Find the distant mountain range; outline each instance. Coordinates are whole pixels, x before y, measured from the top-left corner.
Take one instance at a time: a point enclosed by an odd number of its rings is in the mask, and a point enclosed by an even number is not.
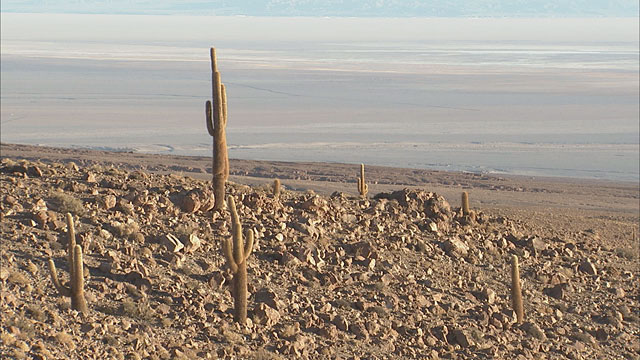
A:
[[[121,0],[1,0],[1,12],[52,13],[132,14],[165,15],[236,15],[259,16],[319,16],[342,17],[639,17],[640,8],[638,0],[447,0],[443,1],[433,0],[269,0],[265,1],[251,0],[220,0],[216,1],[196,0],[145,0],[139,1]]]

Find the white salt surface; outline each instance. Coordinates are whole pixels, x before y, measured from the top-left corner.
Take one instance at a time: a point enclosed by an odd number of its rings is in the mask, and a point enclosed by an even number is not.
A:
[[[208,46],[217,47],[221,72],[229,95],[228,139],[231,157],[289,161],[332,161],[454,170],[639,181],[639,102],[638,19],[330,19],[92,15],[1,14],[1,141],[7,142],[193,155],[211,155],[211,142],[204,125],[204,101],[211,96]]]

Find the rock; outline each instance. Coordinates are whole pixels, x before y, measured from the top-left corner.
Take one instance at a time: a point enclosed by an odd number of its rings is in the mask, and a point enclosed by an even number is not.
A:
[[[10,273],[7,267],[2,266],[4,267],[0,267],[0,280],[5,281],[9,278],[10,274]]]
[[[43,173],[41,169],[37,166],[30,166],[27,170],[27,175],[33,177],[42,177],[43,175]]]
[[[150,280],[143,276],[140,272],[135,271],[131,271],[125,275],[125,280],[135,286],[142,291],[147,291],[151,288],[151,284]]]
[[[17,199],[14,197],[10,195],[6,195],[3,200],[3,202],[7,204],[12,206],[18,203]]]
[[[543,240],[539,238],[534,236],[526,240],[526,245],[531,249],[537,254],[547,249],[547,245]]]
[[[134,207],[131,203],[131,202],[123,198],[120,198],[117,202],[117,210],[120,211],[125,214],[130,215],[134,214]]]
[[[569,284],[567,283],[561,283],[549,288],[545,289],[544,292],[549,296],[557,299],[562,300],[565,298],[565,294],[566,290],[569,286]]]
[[[334,340],[338,338],[338,330],[336,326],[332,324],[328,323],[324,327],[319,329],[318,334],[330,340]]]
[[[326,200],[325,200],[321,197],[317,195],[312,196],[312,197],[300,204],[300,208],[309,211],[314,212],[320,210],[324,210],[326,211],[328,209]]]
[[[366,328],[363,324],[358,322],[359,323],[355,323],[350,327],[349,331],[355,335],[357,339],[366,340],[370,339],[369,338],[369,334]]]
[[[281,316],[279,311],[264,303],[259,303],[256,307],[254,311],[254,322],[262,324],[271,327],[279,322]]]
[[[349,328],[349,324],[348,320],[341,315],[339,315],[334,318],[333,323],[337,328],[341,330],[346,332]]]
[[[452,257],[463,257],[468,254],[469,248],[463,241],[455,237],[451,237],[453,238],[447,239],[444,243],[444,249],[447,254]]]
[[[298,334],[295,339],[292,343],[291,346],[294,354],[299,357],[308,357],[309,353],[313,353],[314,345],[314,340],[311,336],[300,334]]]
[[[277,297],[276,293],[266,288],[262,288],[254,294],[254,301],[257,303],[263,303],[267,305],[276,310],[284,310],[284,304]]]
[[[183,249],[184,245],[178,238],[171,234],[165,234],[165,235],[161,237],[160,243],[166,247],[170,252],[176,253]]]
[[[494,303],[496,298],[496,292],[489,288],[484,288],[482,292],[481,293],[481,299],[487,302],[489,305]]]
[[[49,219],[49,217],[47,211],[42,210],[37,212],[32,215],[33,220],[39,225],[39,227],[44,229]]]
[[[624,289],[620,287],[616,287],[613,291],[617,298],[624,298],[626,295],[626,293]]]
[[[222,288],[226,281],[226,279],[222,271],[217,270],[213,272],[209,280],[209,284],[213,289],[217,289],[217,290]]]
[[[189,213],[193,213],[199,210],[201,206],[201,203],[198,197],[198,195],[195,191],[191,191],[186,195],[184,197],[181,203],[181,207],[183,211]]]
[[[356,257],[360,256],[365,259],[374,259],[378,258],[378,253],[374,246],[368,242],[363,241],[358,243],[354,244],[350,247],[350,251],[353,256]]]
[[[578,270],[582,272],[586,273],[590,275],[597,275],[597,271],[594,265],[587,259],[580,263]]]
[[[466,348],[473,345],[474,343],[472,338],[468,332],[468,331],[461,329],[456,329],[450,333],[449,338],[454,341],[450,342],[454,342],[461,346],[462,348]]]
[[[94,173],[89,172],[85,174],[84,180],[88,183],[97,183],[97,180]]]
[[[185,251],[188,252],[195,252],[201,245],[201,240],[194,234],[190,234],[185,247]]]
[[[523,324],[523,328],[527,334],[534,338],[542,341],[546,340],[546,336],[544,332],[542,330],[537,324],[529,322]]]

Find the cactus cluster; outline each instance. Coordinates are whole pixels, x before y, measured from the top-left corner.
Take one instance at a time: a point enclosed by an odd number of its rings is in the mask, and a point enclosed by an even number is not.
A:
[[[368,186],[365,181],[364,168],[364,164],[361,164],[360,171],[360,177],[358,180],[358,189],[359,193],[362,198],[366,198],[367,196],[368,190]]]
[[[213,152],[212,169],[213,177],[212,181],[215,201],[214,210],[220,210],[224,209],[225,191],[225,184],[229,175],[229,164],[226,141],[227,107],[226,89],[224,85],[221,81],[220,73],[218,70],[216,54],[215,48],[211,48],[210,51],[212,75],[212,101],[207,100],[205,110],[207,128],[209,135],[213,137]]]
[[[234,320],[239,323],[244,324],[247,318],[247,300],[248,296],[247,283],[247,260],[253,249],[254,239],[254,235],[253,230],[249,229],[246,232],[246,243],[243,243],[242,228],[236,208],[234,198],[229,195],[228,200],[229,210],[231,214],[232,226],[232,240],[226,239],[222,241],[223,252],[233,276],[232,285],[232,293],[234,300]]]
[[[82,249],[81,246],[76,244],[74,224],[72,215],[67,212],[66,217],[68,232],[68,254],[70,278],[69,288],[61,284],[58,277],[55,265],[52,259],[49,259],[49,268],[51,277],[54,285],[58,291],[63,296],[70,297],[72,309],[77,310],[83,313],[88,313],[88,308],[84,294],[84,275]]]

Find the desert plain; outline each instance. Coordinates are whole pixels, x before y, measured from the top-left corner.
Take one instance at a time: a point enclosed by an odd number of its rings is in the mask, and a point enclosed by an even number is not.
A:
[[[221,250],[221,241],[231,237],[229,213],[211,211],[211,157],[145,154],[2,144],[0,216],[0,288],[0,358],[17,359],[391,359],[640,359],[640,302],[638,225],[640,190],[637,182],[515,176],[365,166],[369,193],[360,198],[356,184],[360,164],[269,162],[231,159],[227,193],[235,198],[243,229],[252,229],[257,240],[248,259],[249,319],[244,325],[233,322],[233,299],[230,293],[231,276]],[[70,308],[69,298],[60,295],[52,283],[47,262],[52,258],[64,283],[68,278],[66,213],[72,213],[77,240],[84,252],[84,289],[89,311],[84,314]],[[525,318],[519,322],[512,308],[510,259],[518,256]],[[461,213],[461,192],[468,192],[473,218]],[[273,195],[272,184],[277,177],[283,186],[279,196]]]

